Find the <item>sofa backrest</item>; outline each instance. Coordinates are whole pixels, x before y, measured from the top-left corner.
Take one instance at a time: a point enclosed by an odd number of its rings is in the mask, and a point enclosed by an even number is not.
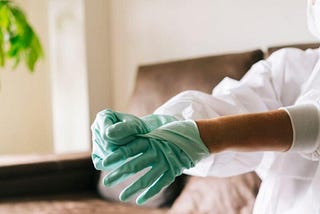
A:
[[[184,90],[199,90],[210,94],[214,86],[218,83],[226,76],[236,79],[240,79],[254,63],[264,58],[262,50],[255,50],[246,52],[221,55],[185,60],[176,61],[151,65],[139,66],[137,75],[135,88],[128,107],[130,113],[140,116],[152,113],[155,109],[171,97]]]
[[[256,62],[269,56],[274,52],[282,48],[289,47],[293,47],[301,49],[316,48],[320,46],[320,43],[311,43],[307,44],[298,44],[275,46],[270,47],[264,52],[260,50],[247,51],[247,52],[218,55],[211,56],[192,59],[174,61],[170,62],[139,66],[138,70],[134,90],[129,102],[128,108],[128,112],[140,116],[152,113],[156,108],[173,96],[185,90],[198,90],[203,92],[210,93],[214,86],[222,80],[226,76],[236,79],[240,79],[250,68]]]

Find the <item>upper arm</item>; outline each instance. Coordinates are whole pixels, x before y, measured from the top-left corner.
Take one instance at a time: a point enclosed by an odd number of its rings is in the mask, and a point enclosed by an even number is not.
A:
[[[249,112],[265,111],[270,110],[277,109],[280,107],[294,104],[301,92],[303,84],[309,77],[318,60],[318,50],[311,50],[303,51],[299,49],[291,48],[286,48],[275,52],[271,56],[265,60],[262,60],[253,65],[243,78],[239,81],[233,80],[229,78],[224,79],[213,91],[213,95],[221,97],[229,97],[225,99],[231,99],[240,107],[244,107]]]

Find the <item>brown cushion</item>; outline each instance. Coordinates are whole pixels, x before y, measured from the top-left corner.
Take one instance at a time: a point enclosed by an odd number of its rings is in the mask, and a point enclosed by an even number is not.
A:
[[[35,197],[28,197],[15,199],[8,201],[0,201],[0,213],[11,214],[79,214],[97,214],[101,213],[106,214],[126,214],[130,213],[145,214],[161,214],[166,213],[167,209],[151,209],[143,207],[127,205],[127,204],[106,201],[98,198],[95,193],[89,192],[80,192],[76,194],[49,195],[47,196]]]
[[[130,112],[139,116],[152,113],[155,109],[171,97],[182,91],[192,89],[210,93],[214,86],[226,76],[236,79],[240,79],[253,64],[263,58],[263,52],[259,50],[234,54],[221,55],[198,58],[194,59],[177,61],[152,65],[148,65],[139,67],[137,76],[136,85],[128,107]]]
[[[251,214],[260,183],[260,180],[255,173],[248,173],[243,175],[226,178],[216,178],[212,177],[208,178],[196,177],[191,177],[181,195],[177,199],[171,208],[169,213],[190,214],[194,213],[201,214],[212,213],[219,214],[234,213]]]
[[[71,192],[74,193],[82,191],[95,190],[96,175],[97,171],[93,167],[89,152],[80,152],[82,153],[64,154],[34,155],[8,156],[0,156],[0,201],[4,198],[22,197],[26,196],[50,194]]]

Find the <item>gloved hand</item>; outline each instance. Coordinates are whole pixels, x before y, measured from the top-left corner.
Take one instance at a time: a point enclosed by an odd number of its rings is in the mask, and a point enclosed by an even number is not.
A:
[[[131,141],[135,138],[137,134],[142,134],[147,133],[163,125],[177,120],[175,117],[167,115],[150,115],[140,118],[130,114],[126,114],[113,111],[108,109],[102,111],[97,114],[96,118],[91,127],[92,133],[92,158],[95,168],[99,170],[105,170],[103,163],[103,161],[112,151],[116,150],[119,146],[127,143]],[[113,141],[108,138],[108,131],[109,127],[112,132],[118,136],[117,141]],[[122,134],[123,137],[125,132],[125,137],[121,138]]]
[[[124,180],[130,176],[144,169],[149,168],[147,172],[136,181],[122,191],[120,195],[120,200],[126,200],[135,194],[145,189],[137,199],[136,204],[142,204],[155,195],[163,188],[173,182],[176,176],[182,174],[183,170],[191,168],[201,159],[209,155],[209,151],[202,141],[200,137],[196,123],[190,119],[185,121],[175,121],[160,127],[146,134],[141,135],[128,144],[122,146],[107,157],[104,163],[106,168],[114,168],[104,179],[104,185],[109,186],[114,185]],[[120,140],[124,137],[114,133],[115,130],[109,130],[109,137],[114,141]],[[127,124],[128,128],[132,125]]]

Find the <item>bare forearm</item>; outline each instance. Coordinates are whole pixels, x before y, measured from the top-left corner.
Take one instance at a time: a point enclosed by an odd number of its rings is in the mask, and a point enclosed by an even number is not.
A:
[[[236,151],[244,151],[248,152],[255,151],[286,151],[290,148],[293,138],[293,134],[290,119],[287,113],[283,110],[277,110],[269,112],[225,116],[212,119],[196,121],[199,129],[200,135],[203,141],[207,146],[211,152],[215,153],[229,150]]]

